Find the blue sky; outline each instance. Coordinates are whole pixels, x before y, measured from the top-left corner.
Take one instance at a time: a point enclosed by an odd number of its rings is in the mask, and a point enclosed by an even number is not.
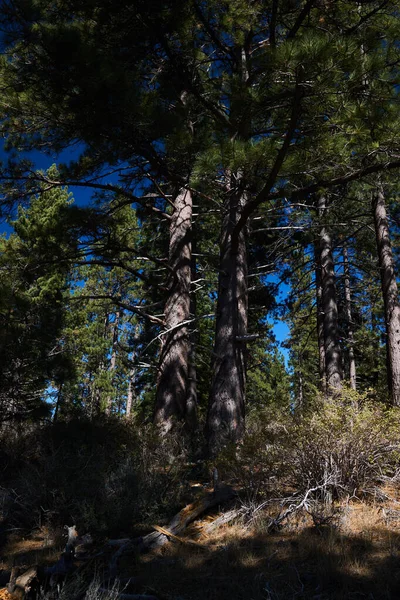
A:
[[[68,149],[59,154],[45,154],[35,150],[23,155],[34,163],[35,169],[42,170],[46,170],[54,164],[67,163],[77,157],[79,150],[72,151]],[[72,193],[74,198],[74,202],[80,206],[84,206],[89,204],[92,198],[93,190],[87,188],[70,186],[69,189]],[[280,343],[286,340],[289,333],[289,329],[286,322],[282,320],[267,318],[268,322],[273,326],[273,330],[277,340]],[[279,301],[285,300],[290,288],[285,284],[281,284],[278,293]],[[0,233],[10,233],[11,229],[4,221],[0,223]],[[280,348],[287,365],[288,359],[288,350],[285,348]],[[0,160],[7,160],[7,154],[4,150],[0,150]],[[275,283],[273,275],[271,281]]]

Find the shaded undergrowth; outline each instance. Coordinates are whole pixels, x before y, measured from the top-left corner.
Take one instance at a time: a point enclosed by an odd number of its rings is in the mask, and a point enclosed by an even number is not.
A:
[[[367,598],[371,600],[400,598],[400,533],[385,529],[367,530],[356,535],[342,532],[336,528],[328,527],[321,529],[307,527],[297,533],[269,535],[230,528],[219,539],[206,541],[204,547],[196,549],[191,546],[173,544],[157,555],[138,558],[133,568],[131,560],[126,559],[125,566],[126,573],[134,571],[138,584],[137,591],[152,591],[162,598],[183,598],[190,600],[211,599],[236,600],[286,600],[298,598],[312,598],[316,600],[341,600],[353,598]]]

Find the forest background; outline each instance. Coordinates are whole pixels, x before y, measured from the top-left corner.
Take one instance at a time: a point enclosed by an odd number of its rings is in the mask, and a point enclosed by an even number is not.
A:
[[[399,224],[398,192],[399,146],[399,19],[397,2],[308,0],[152,2],[10,1],[1,2],[2,36],[0,126],[5,146],[0,174],[2,215],[11,230],[0,239],[0,401],[5,465],[4,489],[14,489],[12,521],[30,527],[46,513],[49,522],[60,523],[68,516],[103,533],[169,511],[178,497],[176,483],[215,464],[224,478],[246,481],[258,498],[285,492],[335,499],[364,494],[375,485],[398,477],[400,382],[400,312],[396,276]],[[270,325],[278,320],[288,323],[287,366]],[[59,158],[49,169],[38,171],[33,158],[44,154]],[[17,496],[33,507],[29,516],[15,505]],[[43,480],[35,486],[29,471]],[[280,298],[279,285],[289,292]]]

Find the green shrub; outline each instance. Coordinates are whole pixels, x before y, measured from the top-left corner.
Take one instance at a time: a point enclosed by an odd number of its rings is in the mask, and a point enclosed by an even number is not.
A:
[[[327,400],[319,399],[311,411],[293,425],[290,458],[290,478],[292,485],[302,491],[325,483],[325,487],[335,498],[362,494],[386,478],[395,476],[400,455],[400,430],[398,425],[400,414],[398,409],[388,409],[385,405],[368,400],[366,396],[346,389],[340,397]]]
[[[225,449],[219,458],[219,466],[224,477],[234,479],[247,495],[260,499],[269,495],[280,496],[292,494],[304,494],[311,488],[320,488],[314,495],[323,497],[338,498],[366,493],[377,484],[389,478],[396,478],[400,453],[400,410],[367,399],[366,395],[361,395],[346,388],[339,397],[328,399],[317,398],[314,405],[302,414],[284,414],[274,411],[263,411],[248,426],[248,430],[242,443],[238,448],[232,446]]]

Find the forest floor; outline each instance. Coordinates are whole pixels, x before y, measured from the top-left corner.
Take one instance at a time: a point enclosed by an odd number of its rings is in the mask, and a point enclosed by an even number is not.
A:
[[[120,590],[126,593],[154,595],[160,600],[287,600],[306,598],[317,600],[366,598],[370,600],[400,599],[400,505],[394,501],[384,503],[370,503],[354,502],[338,507],[334,517],[329,524],[317,527],[308,513],[297,513],[276,533],[267,533],[268,515],[262,514],[251,526],[239,522],[222,526],[210,534],[205,533],[206,526],[222,513],[216,512],[190,525],[181,540],[173,539],[163,547],[141,555],[132,551],[121,558],[119,565],[119,578],[131,578],[128,590]],[[60,540],[54,540],[45,528],[23,539],[17,532],[12,534],[2,550],[0,568],[0,584],[5,585],[4,576],[13,565],[53,564],[57,559],[60,551]],[[106,564],[101,560],[91,567],[99,577]],[[0,600],[9,600],[11,597],[3,587],[0,591]],[[69,596],[67,591],[62,597],[67,600]],[[99,546],[92,551],[98,554]]]

